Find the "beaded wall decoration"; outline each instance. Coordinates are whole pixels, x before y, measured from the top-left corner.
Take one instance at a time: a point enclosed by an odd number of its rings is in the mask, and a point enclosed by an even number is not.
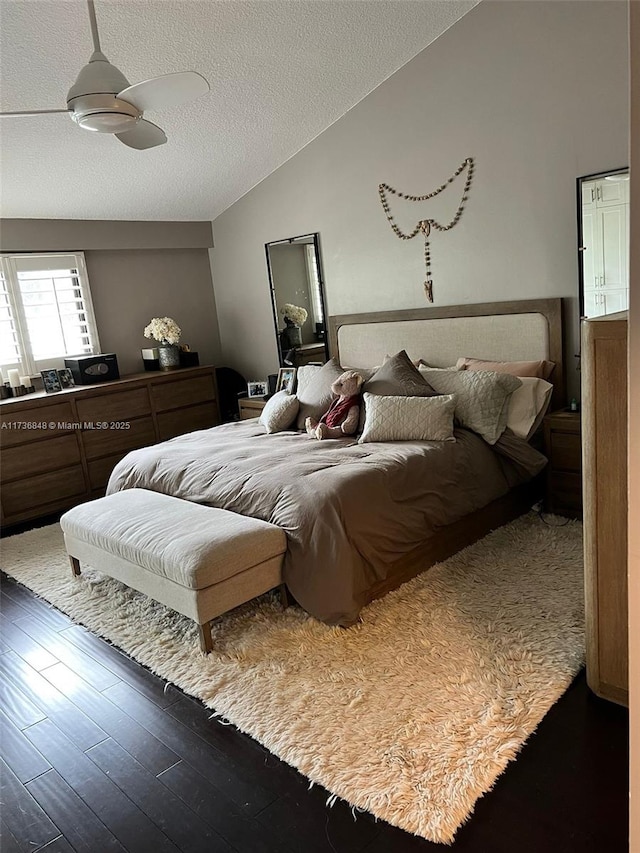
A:
[[[387,218],[394,232],[400,239],[409,240],[421,232],[424,237],[424,254],[426,274],[424,285],[425,292],[429,302],[433,302],[433,284],[431,268],[431,259],[429,238],[432,228],[442,232],[447,231],[454,227],[460,220],[472,181],[474,166],[473,158],[467,158],[447,181],[435,190],[422,196],[416,196],[402,193],[385,183],[379,184],[379,194],[381,203]],[[443,224],[432,218],[419,221],[411,233],[404,233],[397,225],[391,212],[386,193],[390,193],[406,200],[418,202],[426,201],[438,195],[466,169],[467,173],[461,199],[455,215],[448,224]]]

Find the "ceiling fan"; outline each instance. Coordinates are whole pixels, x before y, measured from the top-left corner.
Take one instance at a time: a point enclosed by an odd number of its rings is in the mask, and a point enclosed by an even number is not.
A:
[[[197,72],[189,71],[169,74],[131,85],[119,69],[110,63],[101,51],[94,5],[94,0],[87,0],[94,50],[88,64],[82,68],[66,97],[67,109],[39,110],[0,113],[4,117],[29,116],[57,113],[67,113],[81,128],[102,133],[112,133],[123,143],[132,148],[143,150],[164,144],[168,140],[163,130],[142,116],[147,110],[162,109],[183,103],[207,93],[210,88],[206,79]]]

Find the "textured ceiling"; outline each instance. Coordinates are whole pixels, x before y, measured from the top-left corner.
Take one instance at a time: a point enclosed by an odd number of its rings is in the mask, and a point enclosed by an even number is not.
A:
[[[191,220],[212,219],[287,160],[473,7],[476,0],[256,0],[95,0],[103,53],[134,83],[160,74],[191,69],[201,72],[210,82],[212,92],[189,105],[145,115],[165,129],[169,143],[148,151],[134,151],[117,142],[111,135],[84,132],[65,115],[0,120],[0,211],[4,217]],[[0,0],[0,104],[2,111],[65,108],[65,94],[93,49],[84,0]]]

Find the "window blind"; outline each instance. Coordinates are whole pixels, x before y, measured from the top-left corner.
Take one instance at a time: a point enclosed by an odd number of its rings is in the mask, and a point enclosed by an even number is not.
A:
[[[11,342],[9,326],[5,342],[4,327],[1,362],[5,366],[18,358],[21,367],[30,373],[35,373],[44,368],[64,366],[64,357],[100,352],[83,254],[55,254],[41,255],[6,255],[2,257],[2,270],[8,305],[16,306],[12,317],[15,346]]]

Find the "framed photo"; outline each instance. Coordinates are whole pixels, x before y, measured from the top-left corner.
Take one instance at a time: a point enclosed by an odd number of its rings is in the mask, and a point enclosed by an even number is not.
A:
[[[67,368],[57,370],[57,375],[62,389],[74,387],[75,383],[71,370]]]
[[[288,367],[284,368],[279,368],[275,392],[286,390],[289,394],[293,394],[296,379],[297,369],[292,367]]]
[[[248,382],[247,389],[248,387],[248,397],[264,397],[267,393],[268,384],[265,379],[265,381]]]
[[[62,386],[56,369],[49,369],[41,371],[41,375],[44,389],[47,393],[54,393],[62,390]]]

